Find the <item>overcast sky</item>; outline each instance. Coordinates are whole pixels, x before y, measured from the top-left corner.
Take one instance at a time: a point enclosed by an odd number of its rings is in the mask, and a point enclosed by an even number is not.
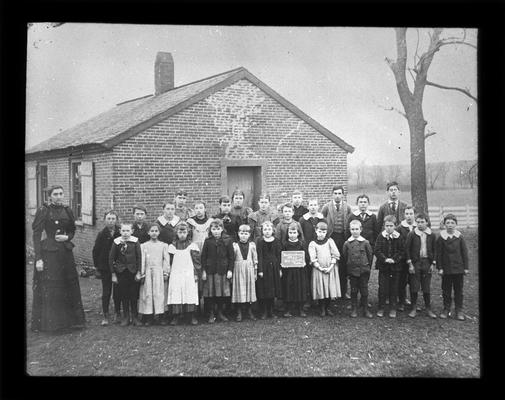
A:
[[[122,101],[154,93],[154,59],[159,50],[173,53],[175,68],[175,87],[242,66],[325,127],[356,148],[348,159],[352,166],[364,160],[367,164],[409,164],[409,142],[407,121],[400,115],[380,107],[401,107],[393,75],[383,58],[396,58],[395,35],[393,28],[341,28],[198,26],[103,24],[65,24],[55,28],[45,24],[35,24],[28,28],[28,39],[26,144],[28,148],[62,131],[111,108]],[[424,101],[424,115],[430,129],[439,133],[427,139],[427,161],[436,161],[477,158],[477,104],[461,93],[426,87]],[[443,46],[436,54],[428,74],[429,80],[443,85],[465,87],[477,95],[477,61],[475,48],[460,46]],[[409,59],[410,64],[417,41],[417,29],[408,29]],[[420,51],[426,48],[429,30],[420,29]],[[442,36],[462,35],[462,29],[447,29]],[[476,44],[477,30],[467,30],[467,39]]]

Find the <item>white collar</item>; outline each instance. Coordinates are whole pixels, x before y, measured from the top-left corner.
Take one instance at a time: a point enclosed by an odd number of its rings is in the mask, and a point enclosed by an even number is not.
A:
[[[449,237],[449,235],[446,230],[442,230],[441,232],[440,230],[440,236],[443,238],[441,239],[447,240]],[[459,238],[461,235],[460,231],[456,230],[455,230],[453,234],[454,237]]]
[[[417,225],[415,221],[414,221],[412,225],[409,225],[406,221],[406,219],[405,219],[401,221],[400,225],[407,228],[414,227],[418,226]]]
[[[338,204],[334,199],[332,200],[335,205],[337,204],[342,205],[344,204],[344,202],[342,199]]]
[[[400,236],[399,231],[398,233],[395,229],[391,235],[392,237],[396,239],[397,238]],[[387,234],[385,230],[383,231],[382,232],[382,236],[385,238],[387,238]]]
[[[363,241],[366,239],[364,238],[361,235],[357,238],[355,238],[352,236],[346,241],[351,242],[355,240],[359,241]]]
[[[165,216],[163,215],[158,217],[158,221],[164,226],[168,223],[169,223],[174,227],[179,223],[181,219],[179,216],[175,215],[174,216],[171,221],[167,220]],[[173,222],[176,221],[175,223]]]
[[[421,231],[416,227],[414,230],[415,233],[419,236],[421,236],[423,232]],[[432,233],[430,228],[428,227],[427,226],[424,232],[425,234],[430,235]]]
[[[125,242],[122,238],[121,236],[116,238],[115,237],[114,242],[116,244],[120,244]],[[138,238],[134,236],[130,236],[130,238],[126,241],[129,241],[135,243],[138,241]]]
[[[399,201],[398,199],[396,200],[388,200],[388,204],[396,203],[394,204],[397,205],[398,205]]]
[[[309,220],[312,216],[309,211],[308,213],[304,214],[303,217],[305,220]],[[324,217],[322,213],[318,212],[315,216],[316,218],[323,219]]]
[[[359,209],[355,211],[352,213],[356,216],[360,216],[362,213]],[[371,211],[368,210],[364,212],[366,213],[366,214],[370,216],[373,214]]]

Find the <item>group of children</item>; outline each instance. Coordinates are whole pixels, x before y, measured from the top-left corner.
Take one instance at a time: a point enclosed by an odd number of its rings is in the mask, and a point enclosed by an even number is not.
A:
[[[364,194],[357,197],[358,210],[354,212],[344,200],[344,187],[333,186],[333,197],[319,213],[318,199],[309,199],[307,208],[302,206],[302,193],[295,190],[291,202],[272,209],[268,195],[260,195],[256,212],[243,206],[245,194],[240,190],[219,199],[220,212],[210,219],[204,202],[196,202],[193,209],[186,207],[187,192],[179,190],[173,201],[163,205],[163,214],[152,224],[145,223],[146,209],[141,206],[133,206],[134,223],[119,223],[117,212],[109,211],[104,215],[105,227],[97,236],[93,254],[97,277],[102,280],[103,325],[109,325],[109,301],[113,296],[115,322],[123,325],[178,324],[185,314],[192,325],[198,324],[197,311],[204,313],[208,322],[227,321],[233,306],[236,321],[241,321],[245,315],[253,321],[257,318],[251,305],[258,302],[259,318],[277,318],[274,309],[275,299],[283,299],[283,317],[291,317],[295,312],[303,318],[312,301],[318,302],[320,316],[333,316],[330,301],[342,297],[351,298],[350,317],[358,317],[358,293],[364,317],[372,318],[368,296],[368,283],[372,266],[379,270],[378,317],[384,317],[385,306],[389,304],[389,318],[410,305],[409,317],[416,317],[418,291],[422,290],[427,316],[437,318],[431,307],[430,294],[431,275],[436,269],[441,276],[444,308],[438,317],[448,318],[454,289],[455,317],[463,321],[463,276],[468,273],[468,253],[462,234],[456,229],[457,219],[451,213],[444,217],[444,228],[436,239],[429,226],[429,218],[421,213],[415,215],[414,209],[398,199],[399,187],[395,181],[387,184],[388,202],[380,207],[377,217],[368,210],[369,198]],[[410,290],[410,303],[406,295],[407,283]],[[346,294],[348,280],[350,284],[350,297]]]

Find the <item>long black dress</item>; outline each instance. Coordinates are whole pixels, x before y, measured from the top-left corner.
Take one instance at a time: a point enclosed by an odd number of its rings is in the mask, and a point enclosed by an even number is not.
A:
[[[75,233],[75,224],[72,211],[66,206],[51,204],[40,207],[37,211],[32,225],[33,233],[33,242],[35,254],[35,261],[42,259],[44,263],[43,271],[37,271],[34,265],[33,288],[32,321],[31,326],[32,330],[50,331],[77,326],[84,326],[85,319],[80,290],[79,281],[72,250],[74,246],[71,241]],[[67,242],[58,242],[54,239],[56,234],[65,234],[69,236]],[[43,230],[46,234],[46,239],[40,240]]]
[[[257,243],[258,267],[258,273],[263,272],[263,278],[258,277],[256,284],[256,294],[258,299],[271,299],[276,298],[280,299],[282,296],[282,292],[280,274],[280,264],[281,248],[279,240],[275,239],[271,242],[267,242],[262,238],[260,238]]]
[[[303,302],[307,300],[308,289],[307,272],[307,266],[300,268],[283,268],[282,271],[283,276],[281,281],[283,290],[282,289],[283,300],[290,302]],[[300,241],[292,242],[288,240],[282,248],[282,251],[301,251],[306,252],[304,244]]]

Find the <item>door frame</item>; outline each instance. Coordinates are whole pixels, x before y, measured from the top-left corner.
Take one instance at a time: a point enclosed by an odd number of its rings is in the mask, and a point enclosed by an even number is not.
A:
[[[267,159],[232,159],[220,158],[221,178],[221,191],[222,195],[228,194],[228,186],[227,171],[228,167],[260,167],[260,172],[261,187],[260,194],[266,191],[266,177]]]

